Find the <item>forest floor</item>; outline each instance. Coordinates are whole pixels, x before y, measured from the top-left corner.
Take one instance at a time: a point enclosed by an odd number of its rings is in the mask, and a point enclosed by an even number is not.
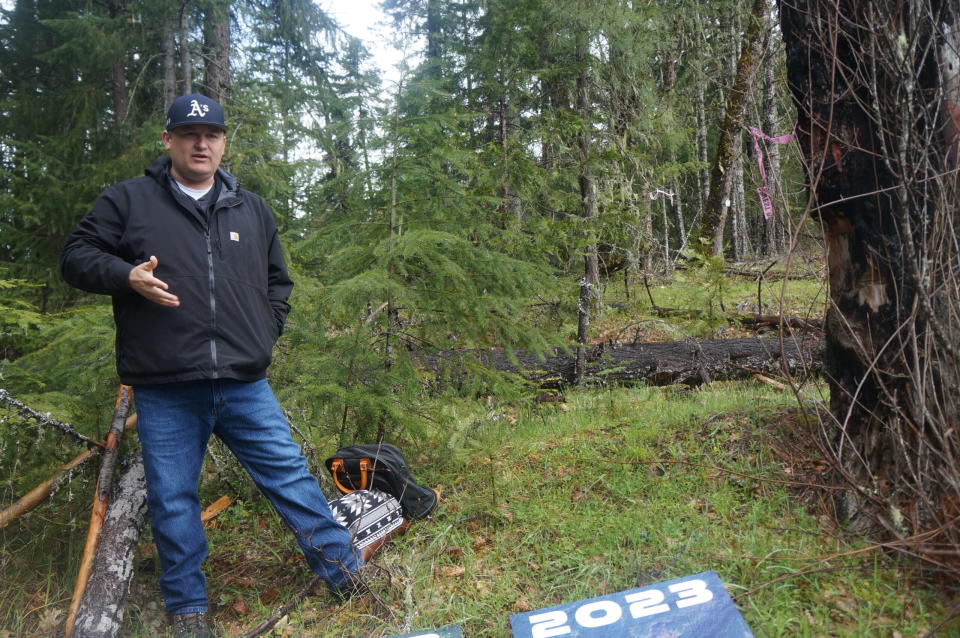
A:
[[[437,513],[388,546],[374,561],[391,574],[392,586],[379,588],[389,610],[362,600],[339,607],[324,593],[307,600],[274,635],[348,637],[387,636],[459,623],[465,636],[510,637],[509,615],[606,594],[710,570],[716,570],[756,636],[924,636],[949,614],[934,585],[918,579],[915,566],[837,526],[828,492],[816,487],[826,481],[826,466],[807,450],[813,427],[796,409],[794,396],[759,384],[729,383],[693,390],[678,387],[588,390],[567,394],[565,402],[523,406],[450,405],[445,429],[423,452],[409,459],[422,483],[440,488],[445,498]],[[211,526],[210,588],[222,629],[231,636],[255,625],[308,579],[296,547],[260,498],[232,507]],[[131,636],[151,636],[162,627],[152,569],[140,569],[134,599],[138,604],[128,623]]]
[[[324,591],[308,598],[267,635],[351,638],[389,636],[459,624],[465,637],[505,638],[511,635],[509,616],[711,570],[717,573],[756,636],[824,636],[889,637],[960,636],[960,624],[947,622],[953,602],[915,563],[845,529],[835,517],[833,479],[815,447],[817,419],[799,407],[825,400],[825,388],[815,382],[783,391],[755,381],[715,383],[699,387],[598,387],[569,390],[550,403],[485,396],[438,399],[432,410],[436,422],[403,448],[419,482],[442,490],[443,501],[435,513],[389,544],[374,560],[391,578],[377,589],[386,607],[362,598],[338,606]],[[216,622],[225,636],[236,636],[255,626],[310,579],[294,541],[267,504],[233,469],[210,467],[201,489],[204,504],[228,494],[237,500],[207,526],[211,552],[205,568]],[[57,507],[89,500],[90,482],[78,477],[48,504],[0,532],[3,577],[0,586],[0,638],[58,636],[67,608],[86,523],[82,502],[67,521]],[[742,328],[699,318],[686,325],[666,322],[638,311],[648,292],[636,283],[628,300],[621,289],[597,330],[599,334],[642,330],[644,340],[676,339],[676,334],[742,336]],[[157,563],[148,530],[142,538],[124,628],[124,637],[165,636],[167,632],[156,583]],[[760,288],[760,305],[783,303],[783,313],[814,316],[823,310],[823,284],[814,278],[786,291]],[[647,283],[658,307],[704,307],[690,290],[661,280]],[[758,284],[746,277],[722,292],[725,308],[745,307],[758,297]],[[308,459],[326,489],[331,487],[322,464],[331,442],[314,440]]]

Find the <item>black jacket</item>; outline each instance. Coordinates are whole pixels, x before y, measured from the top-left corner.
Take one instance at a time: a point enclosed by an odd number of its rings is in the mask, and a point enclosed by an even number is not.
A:
[[[192,200],[173,184],[169,176],[170,158],[162,158],[146,169],[146,176],[127,180],[106,189],[68,237],[61,258],[61,272],[68,283],[85,291],[112,295],[116,329],[117,368],[122,382],[131,385],[223,378],[251,381],[263,378],[271,358],[272,347],[281,332],[289,307],[287,300],[293,285],[286,271],[273,215],[259,197],[239,187],[236,179],[225,170],[218,170],[219,195],[207,222]],[[179,297],[180,307],[165,307],[147,300],[129,286],[130,268],[149,259],[154,254],[160,263],[153,274],[169,285],[169,291]]]

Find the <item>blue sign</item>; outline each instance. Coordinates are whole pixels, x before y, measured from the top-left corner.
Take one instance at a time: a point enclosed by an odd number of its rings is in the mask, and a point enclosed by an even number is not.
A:
[[[674,638],[752,638],[754,637],[714,571],[694,575],[609,595],[526,613],[511,615],[510,620],[514,638],[550,638],[556,636],[603,638],[655,638],[663,636]]]
[[[451,625],[440,629],[434,630],[428,630],[391,637],[392,638],[463,638],[462,630],[459,626]]]

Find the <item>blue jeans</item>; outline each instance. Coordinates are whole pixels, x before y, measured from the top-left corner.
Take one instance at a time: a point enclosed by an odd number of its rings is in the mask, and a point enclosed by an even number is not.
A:
[[[223,379],[134,387],[138,416],[138,432],[142,448],[146,476],[149,513],[162,569],[160,585],[168,613],[207,611],[208,604],[204,577],[200,568],[207,554],[207,541],[200,517],[198,486],[201,467],[210,435],[215,434],[226,444],[295,535],[312,571],[325,579],[330,589],[345,585],[349,572],[356,572],[361,564],[348,530],[334,520],[328,504],[290,432],[290,428],[266,380],[249,383]]]

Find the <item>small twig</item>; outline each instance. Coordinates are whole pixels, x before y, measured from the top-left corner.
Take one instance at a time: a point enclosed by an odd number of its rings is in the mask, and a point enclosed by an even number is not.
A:
[[[317,467],[320,467],[319,458],[316,448],[311,443],[305,435],[293,421],[290,414],[287,410],[284,410],[284,414],[290,427],[300,438],[304,446],[311,457],[311,459]]]
[[[766,384],[779,390],[786,390],[788,387],[784,384],[776,381],[764,375],[758,373],[753,375],[753,378],[758,381]]]
[[[645,271],[643,278],[644,286],[646,290],[648,297],[650,301],[651,307],[658,315],[661,315],[662,309],[656,303],[653,298],[651,290],[649,284],[647,275]]]
[[[363,325],[369,325],[384,309],[388,307],[389,302],[383,302],[378,308],[369,313],[367,317],[363,320]]]
[[[281,606],[268,618],[256,627],[248,632],[238,638],[254,638],[263,634],[268,631],[299,604],[302,600],[308,596],[322,579],[320,575],[316,575],[302,588],[287,602]],[[369,594],[376,604],[383,608],[386,611],[391,611],[388,604],[367,586],[364,593]],[[356,574],[355,577],[362,580],[362,574]]]
[[[940,632],[940,630],[947,626],[952,621],[960,616],[960,603],[956,603],[950,610],[950,614],[944,620],[939,623],[923,636],[923,638],[929,638]]]

